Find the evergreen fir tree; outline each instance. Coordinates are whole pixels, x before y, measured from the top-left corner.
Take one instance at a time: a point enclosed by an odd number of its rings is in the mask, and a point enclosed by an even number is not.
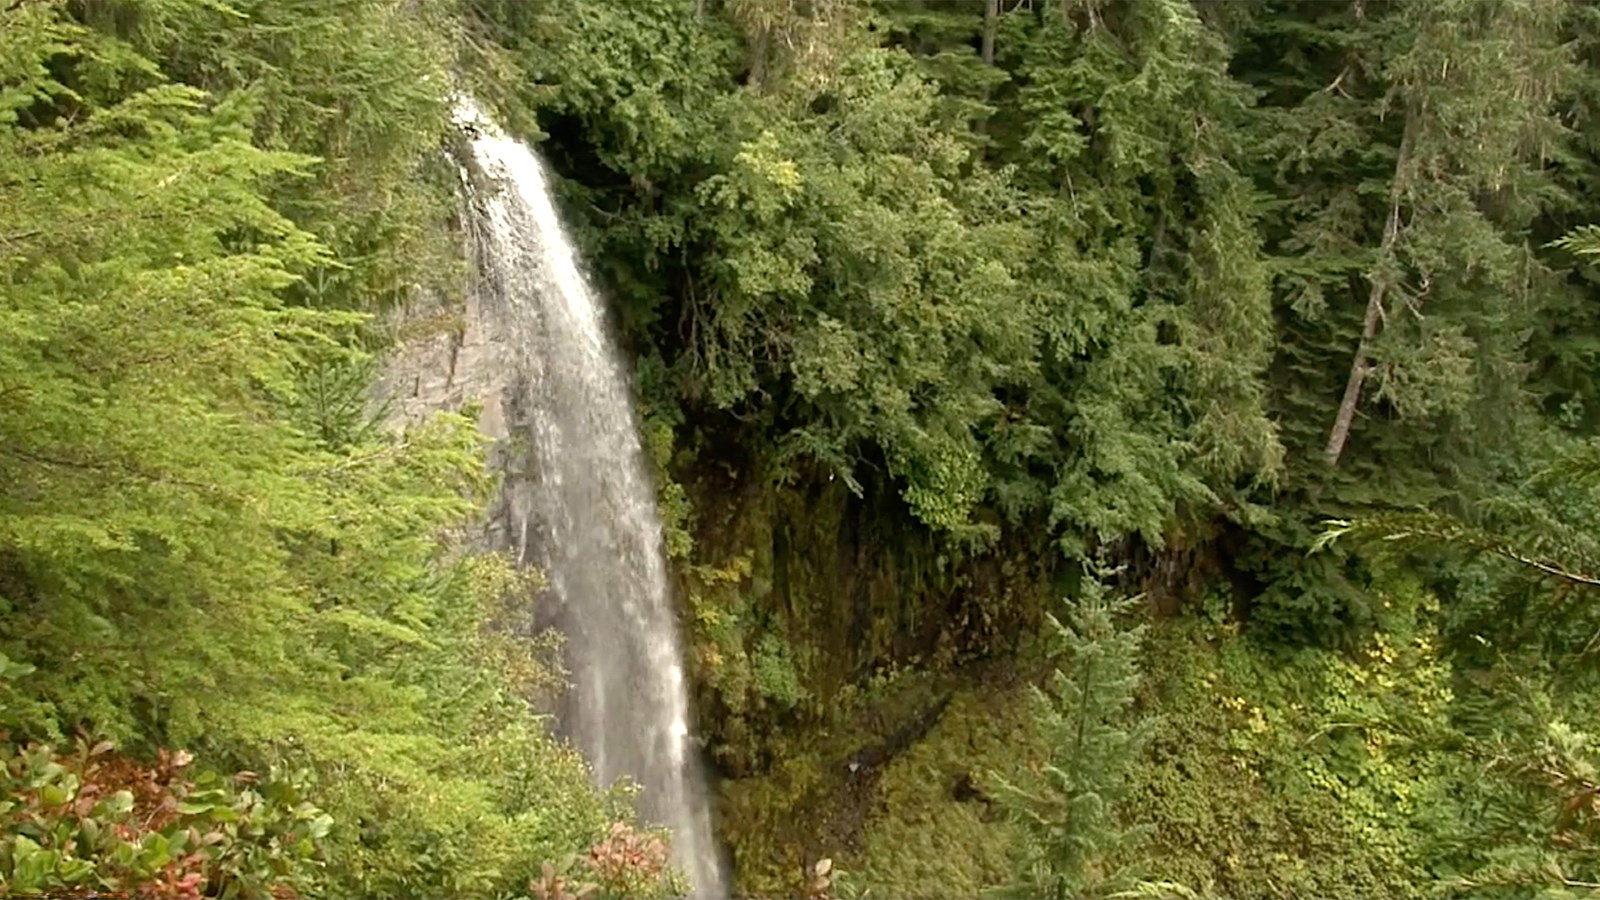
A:
[[[1138,885],[1130,873],[1119,868],[1114,860],[1139,837],[1140,829],[1124,825],[1118,805],[1130,767],[1141,750],[1147,727],[1129,716],[1139,680],[1138,659],[1143,627],[1126,628],[1118,620],[1138,604],[1135,598],[1115,599],[1101,581],[1089,578],[1065,625],[1053,617],[1047,619],[1052,654],[1057,663],[1046,689],[1033,688],[1037,725],[1049,751],[1032,778],[1020,784],[999,780],[999,796],[1024,835],[1017,880],[998,894],[1023,900],[1062,900],[1105,896]]]

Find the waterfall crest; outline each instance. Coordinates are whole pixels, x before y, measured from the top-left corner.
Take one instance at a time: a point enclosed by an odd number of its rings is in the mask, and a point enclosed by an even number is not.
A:
[[[603,303],[585,275],[551,197],[545,165],[528,146],[503,134],[471,100],[461,100],[455,116],[470,131],[472,159],[483,178],[467,177],[478,277],[474,290],[479,307],[506,331],[514,373],[505,399],[514,452],[506,466],[498,540],[525,562],[537,565],[549,576],[555,623],[565,636],[566,660],[572,683],[561,709],[561,727],[589,760],[601,786],[626,775],[642,787],[638,805],[644,818],[672,829],[674,862],[686,871],[700,900],[726,898],[727,889],[712,829],[705,774],[690,736],[689,705],[653,487],[646,468],[624,367],[608,337]]]

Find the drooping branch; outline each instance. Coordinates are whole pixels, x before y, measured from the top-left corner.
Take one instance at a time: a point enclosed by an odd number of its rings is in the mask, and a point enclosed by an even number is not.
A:
[[[0,447],[0,454],[20,462],[55,468],[122,476],[154,484],[186,487],[212,493],[220,491],[217,486],[162,474],[154,474],[120,462],[84,461],[45,455],[10,447]]]
[[[1434,543],[1497,556],[1543,574],[1569,583],[1590,587],[1600,587],[1600,576],[1581,571],[1569,564],[1551,558],[1501,535],[1473,527],[1452,518],[1430,513],[1378,516],[1361,521],[1329,520],[1314,546],[1319,549],[1347,536],[1394,543],[1419,542]]]

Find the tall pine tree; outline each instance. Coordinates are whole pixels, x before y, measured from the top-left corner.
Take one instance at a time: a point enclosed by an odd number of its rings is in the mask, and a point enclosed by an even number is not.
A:
[[[1036,723],[1049,753],[1035,768],[1036,775],[1022,783],[998,779],[998,796],[1023,834],[1017,880],[996,893],[1019,900],[1069,900],[1107,896],[1138,884],[1131,872],[1121,870],[1114,861],[1140,833],[1122,822],[1117,804],[1146,735],[1146,724],[1132,720],[1130,712],[1139,679],[1137,667],[1143,626],[1127,628],[1118,621],[1137,604],[1132,599],[1114,599],[1100,581],[1089,578],[1065,625],[1051,616],[1046,622],[1055,668],[1046,689],[1033,688]]]

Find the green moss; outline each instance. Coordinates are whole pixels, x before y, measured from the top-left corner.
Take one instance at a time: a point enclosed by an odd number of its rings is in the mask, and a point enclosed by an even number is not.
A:
[[[776,763],[770,773],[761,777],[725,781],[722,786],[722,837],[734,850],[734,881],[749,896],[785,896],[793,892],[812,845],[816,840],[821,809],[826,806],[818,798],[837,783],[830,785],[822,752],[816,749],[792,753]]]
[[[983,888],[1005,881],[1010,875],[1013,828],[983,794],[984,772],[995,771],[1012,777],[1040,754],[1025,692],[1017,686],[962,691],[953,698],[937,726],[927,737],[890,763],[884,773],[859,859],[843,861],[855,884],[872,892],[870,896],[937,899],[977,896]]]
[[[788,646],[778,635],[768,634],[761,638],[751,658],[755,688],[764,697],[783,707],[792,708],[799,704],[806,696]]]
[[[848,868],[862,861],[863,832],[879,801],[879,788],[894,753],[885,749],[940,707],[941,692],[949,688],[929,673],[902,669],[882,671],[834,698],[833,715],[826,721],[766,737],[773,761],[762,773],[722,782],[722,837],[734,849],[736,882],[751,896],[781,896],[796,888],[803,865],[825,856]],[[737,725],[747,728],[748,720],[742,716]]]
[[[920,529],[906,527],[898,498],[858,498],[837,483],[808,483],[777,492],[756,474],[701,466],[679,470],[697,513],[692,557],[678,566],[687,613],[694,684],[712,755],[724,776],[720,809],[724,839],[733,851],[736,883],[751,896],[785,896],[798,888],[803,867],[826,855],[861,886],[904,881],[931,896],[948,877],[935,871],[884,869],[868,846],[881,827],[892,842],[901,803],[933,807],[931,828],[913,836],[927,865],[966,869],[975,885],[1005,865],[1001,844],[986,839],[973,861],[940,858],[939,843],[958,842],[985,805],[947,796],[959,776],[1004,767],[1005,738],[987,735],[992,705],[1009,701],[1011,689],[986,688],[972,672],[974,658],[1002,652],[1038,603],[1051,570],[1038,556],[1013,547],[982,558],[963,557]],[[922,767],[937,759],[942,775],[918,794],[900,758],[908,753]],[[930,715],[954,695],[931,734],[919,740]]]
[[[902,898],[968,896],[1003,879],[1010,862],[1011,827],[989,803],[984,792],[985,772],[1013,774],[1039,755],[1024,692],[1014,679],[988,684],[992,671],[967,673],[952,694],[952,679],[910,670],[885,671],[840,696],[836,721],[790,738],[767,774],[723,782],[723,836],[735,850],[735,877],[742,890],[753,896],[782,896],[796,889],[801,868],[824,856],[833,859],[851,886],[875,896]],[[915,733],[935,714],[933,728],[902,748],[896,738]]]

